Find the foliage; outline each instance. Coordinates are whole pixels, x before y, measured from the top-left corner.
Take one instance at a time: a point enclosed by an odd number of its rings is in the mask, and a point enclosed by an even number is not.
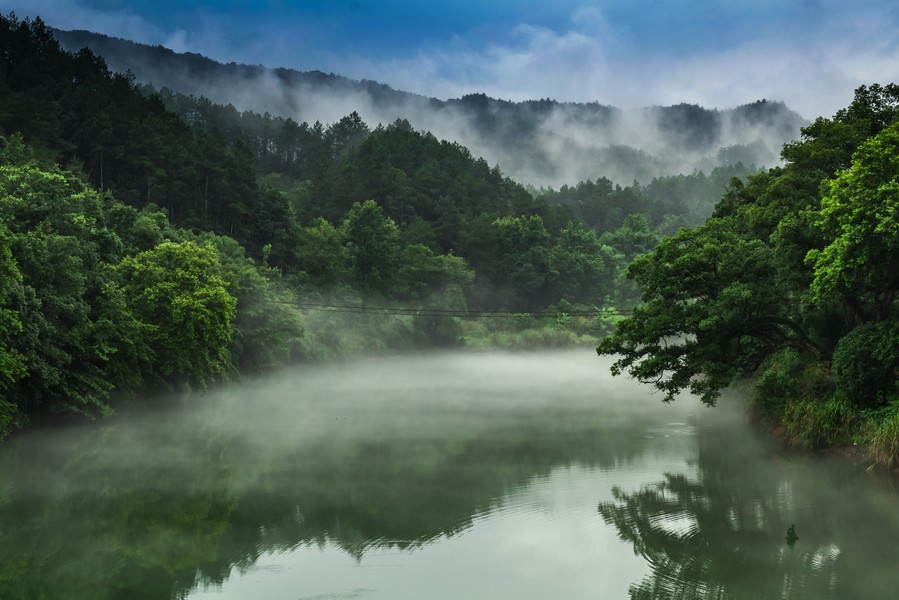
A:
[[[496,324],[479,320],[463,323],[462,330],[466,347],[475,348],[498,348],[512,350],[537,350],[549,348],[588,347],[595,344],[597,337],[576,324],[561,324],[554,321],[539,321],[529,318],[526,325],[519,328],[511,327],[506,323]]]
[[[7,392],[12,385],[27,374],[27,370],[25,356],[13,346],[13,342],[23,329],[18,311],[10,307],[21,303],[14,299],[23,293],[22,287],[22,278],[11,252],[8,239],[9,233],[5,225],[0,222],[0,438],[4,437],[11,428],[17,413],[15,405],[7,400]]]
[[[229,142],[218,131],[188,127],[179,117],[167,111],[158,96],[142,96],[129,75],[111,74],[103,60],[84,49],[75,54],[64,52],[40,18],[32,20],[0,15],[0,46],[8,49],[0,60],[0,134],[22,133],[25,141],[39,149],[42,158],[83,173],[96,190],[113,192],[119,201],[139,208],[155,202],[174,224],[209,229],[252,245],[256,257],[266,241],[277,245],[278,240],[262,239],[272,234],[265,221],[273,199],[257,190],[252,156],[243,145]]]
[[[392,287],[399,264],[399,231],[394,221],[386,217],[380,207],[372,199],[362,203],[354,203],[341,224],[341,232],[345,242],[346,254],[352,279],[363,293],[382,292]]]
[[[189,236],[202,246],[207,246],[214,249],[220,262],[220,273],[229,293],[236,301],[236,313],[228,354],[233,365],[241,373],[257,373],[284,366],[301,359],[300,342],[306,331],[297,305],[297,298],[277,275],[275,269],[259,267],[246,254],[245,249],[232,239],[207,232],[197,236]]]
[[[807,391],[803,386],[803,374],[809,364],[796,349],[787,348],[766,358],[765,362],[760,368],[754,383],[753,398],[755,406],[761,410],[762,414],[769,416],[776,416],[780,414],[785,406],[795,399],[801,397],[807,397]]]
[[[837,391],[841,396],[855,406],[863,408],[874,408],[886,404],[897,391],[896,373],[899,368],[899,322],[893,320],[865,324],[854,329],[840,339],[833,353],[832,364],[833,376]]]
[[[22,367],[13,367],[16,382],[6,381],[5,400],[15,406],[20,416],[32,411],[76,412],[92,415],[108,411],[107,401],[113,385],[107,378],[107,369],[117,367],[119,343],[128,338],[129,321],[125,315],[116,315],[114,298],[101,265],[118,251],[117,238],[103,226],[104,217],[99,197],[71,175],[55,169],[43,170],[32,163],[21,166],[0,165],[0,220],[9,257],[17,270],[9,273],[7,296],[9,309],[18,315],[9,325],[22,333],[9,340],[6,352],[13,356],[13,365],[23,363],[28,377],[23,377]]]
[[[227,372],[230,364],[227,349],[233,333],[236,301],[227,291],[226,282],[222,278],[217,254],[213,248],[200,246],[192,242],[164,242],[155,248],[124,259],[115,269],[133,314],[149,326],[145,343],[146,351],[152,353],[154,369],[144,376],[166,387],[177,387],[182,381],[193,386],[204,387],[215,378]]]
[[[813,265],[814,277],[810,287],[815,299],[819,304],[834,298],[850,306],[858,322],[883,319],[892,313],[899,289],[899,204],[899,121],[862,144],[854,155],[850,167],[840,172],[828,185],[828,190],[822,200],[818,217],[815,222],[827,244],[820,250],[814,249],[809,252],[807,261]]]
[[[896,126],[889,123],[898,116],[899,88],[895,86],[859,88],[852,105],[831,119],[819,119],[803,130],[803,139],[783,148],[787,164],[730,185],[711,218],[698,228],[684,229],[632,263],[627,274],[640,286],[643,303],[597,349],[602,354],[618,354],[613,370],[628,373],[659,388],[669,401],[685,389],[713,404],[721,389],[741,377],[756,374],[767,363],[769,371],[763,386],[781,397],[791,376],[773,366],[770,359],[792,349],[808,364],[819,362],[827,367],[836,346],[835,375],[842,394],[828,400],[826,391],[811,399],[802,396],[786,401],[786,421],[815,441],[836,439],[823,425],[829,417],[837,427],[844,425],[842,403],[849,402],[864,406],[883,402],[893,383],[893,328],[880,329],[872,360],[885,359],[885,365],[867,380],[861,375],[871,362],[855,351],[865,342],[847,340],[841,349],[839,340],[857,325],[891,318],[897,287],[894,260],[896,173],[895,159]],[[786,372],[803,373],[806,367],[791,365]],[[820,435],[811,431],[822,426]]]
[[[771,250],[759,241],[742,239],[713,219],[701,228],[685,230],[663,242],[653,254],[641,255],[630,265],[629,274],[641,287],[644,304],[635,308],[633,316],[621,322],[613,335],[603,340],[598,348],[600,354],[620,354],[613,371],[619,373],[626,369],[641,381],[653,383],[670,402],[682,390],[688,389],[712,405],[720,389],[741,374],[751,372],[773,350],[805,342],[788,317],[788,311],[769,284],[772,273]]]

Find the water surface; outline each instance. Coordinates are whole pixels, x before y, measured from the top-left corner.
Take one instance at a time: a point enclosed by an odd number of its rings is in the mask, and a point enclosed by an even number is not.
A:
[[[783,453],[766,437],[753,434],[732,401],[710,410],[687,398],[668,405],[636,383],[608,376],[608,364],[586,350],[538,354],[452,354],[387,358],[299,368],[184,402],[131,411],[103,423],[23,434],[0,448],[0,598],[334,598],[893,598],[899,586],[899,496],[888,484],[839,459]],[[800,538],[791,546],[784,536],[793,523]]]

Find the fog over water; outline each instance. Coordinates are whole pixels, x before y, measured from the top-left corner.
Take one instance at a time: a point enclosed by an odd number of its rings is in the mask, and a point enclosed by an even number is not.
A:
[[[539,353],[441,353],[303,366],[203,395],[146,406],[95,424],[35,431],[13,438],[0,451],[0,597],[291,598],[544,598],[548,597],[669,598],[888,598],[899,582],[887,544],[899,533],[897,493],[841,460],[784,453],[746,424],[738,401],[730,397],[711,410],[686,397],[667,405],[636,382],[608,375],[609,362],[586,350]],[[783,541],[788,526],[795,523],[800,539],[792,548]]]

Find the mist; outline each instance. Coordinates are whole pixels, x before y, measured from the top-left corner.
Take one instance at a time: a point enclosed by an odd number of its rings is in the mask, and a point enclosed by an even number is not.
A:
[[[411,443],[438,455],[477,441],[517,439],[548,424],[572,434],[572,441],[586,433],[605,449],[587,462],[614,464],[637,459],[644,450],[630,445],[617,446],[612,441],[634,429],[685,425],[695,415],[709,410],[687,396],[680,402],[665,405],[649,388],[627,378],[613,378],[608,370],[612,360],[597,357],[591,348],[543,352],[446,352],[347,360],[295,367],[213,390],[148,399],[138,405],[119,407],[119,414],[103,421],[33,432],[23,442],[32,450],[16,452],[14,439],[0,456],[28,472],[34,494],[94,493],[110,479],[126,478],[130,484],[116,483],[117,488],[161,486],[163,482],[132,478],[135,470],[162,473],[197,482],[207,480],[208,469],[225,468],[228,476],[209,479],[209,485],[243,486],[263,475],[276,473],[283,461],[291,462],[301,456],[320,462],[381,447],[402,448]],[[561,447],[547,448],[549,464],[583,459]]]
[[[330,74],[217,63],[195,54],[182,54],[82,32],[56,32],[64,47],[73,51],[86,45],[105,58],[112,71],[131,71],[139,82],[193,96],[204,96],[219,104],[231,104],[240,111],[267,113],[301,122],[330,124],[355,111],[371,127],[388,124],[406,118],[415,129],[428,131],[438,138],[460,143],[514,180],[537,187],[553,187],[606,177],[623,186],[635,182],[648,183],[653,177],[710,170],[716,166],[740,162],[760,168],[778,165],[781,145],[797,137],[804,120],[782,103],[760,99],[752,104],[722,109],[688,105],[618,108],[595,103],[561,103],[549,99],[520,102],[505,101],[474,93],[456,99],[440,100],[399,91],[373,81],[356,81]]]
[[[777,454],[767,437],[755,435],[745,424],[738,398],[725,398],[712,410],[685,396],[668,405],[638,382],[609,375],[609,362],[588,349],[534,353],[476,352],[373,358],[297,367],[203,394],[153,399],[97,423],[33,431],[0,448],[0,523],[0,563],[6,566],[0,589],[16,597],[95,597],[105,591],[153,597],[335,597],[351,589],[378,589],[377,597],[460,597],[494,589],[493,597],[544,597],[555,588],[578,598],[614,586],[624,598],[627,588],[658,574],[652,559],[667,548],[711,539],[702,560],[729,561],[727,549],[742,540],[736,563],[753,565],[753,573],[730,579],[739,569],[711,568],[716,586],[739,590],[747,577],[776,586],[784,577],[761,577],[773,569],[793,569],[782,563],[783,530],[795,521],[804,545],[795,549],[802,563],[843,544],[865,554],[858,564],[895,573],[881,549],[895,529],[882,527],[889,504],[869,484],[846,485],[849,467]],[[813,532],[812,519],[848,524],[836,531]],[[666,566],[694,554],[661,555]],[[871,527],[869,534],[858,534],[860,521]],[[733,514],[746,520],[733,531]],[[813,516],[797,520],[797,507]]]

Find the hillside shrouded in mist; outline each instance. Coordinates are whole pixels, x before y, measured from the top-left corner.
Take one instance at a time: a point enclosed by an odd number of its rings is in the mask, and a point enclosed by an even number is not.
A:
[[[87,46],[103,58],[113,71],[131,71],[139,82],[209,99],[245,110],[288,117],[298,122],[333,122],[355,111],[368,123],[389,123],[406,118],[415,128],[429,131],[438,138],[461,143],[520,183],[554,187],[603,176],[623,185],[638,180],[647,184],[653,177],[704,170],[739,162],[748,165],[775,166],[781,145],[797,137],[804,120],[782,103],[763,100],[723,111],[687,104],[624,109],[593,103],[562,103],[549,99],[515,102],[500,100],[476,93],[445,101],[399,91],[373,81],[355,81],[333,74],[218,63],[197,54],[179,54],[158,46],[154,47],[82,31],[54,31],[62,46],[72,52]]]

